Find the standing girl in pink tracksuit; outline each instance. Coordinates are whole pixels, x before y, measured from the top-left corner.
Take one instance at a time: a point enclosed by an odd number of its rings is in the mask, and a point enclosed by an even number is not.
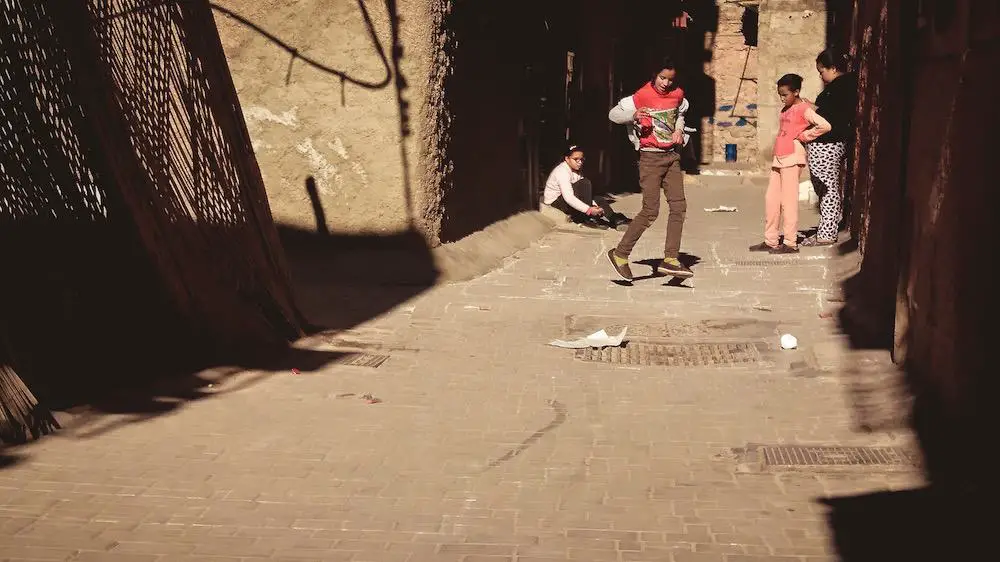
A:
[[[811,104],[801,99],[802,77],[795,74],[786,74],[777,81],[777,92],[784,105],[780,117],[780,126],[774,145],[774,153],[765,200],[766,223],[763,242],[750,246],[749,251],[767,251],[773,254],[797,253],[798,217],[798,194],[801,171],[806,164],[806,150],[804,144],[830,131],[832,126],[812,108]],[[784,243],[779,245],[779,220],[783,216]]]

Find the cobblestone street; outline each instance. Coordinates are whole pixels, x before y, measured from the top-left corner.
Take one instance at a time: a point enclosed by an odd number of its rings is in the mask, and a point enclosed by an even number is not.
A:
[[[696,258],[695,277],[679,285],[659,276],[626,286],[614,282],[605,254],[621,233],[557,229],[495,271],[469,282],[436,287],[345,333],[310,337],[299,346],[322,350],[357,350],[390,356],[378,368],[333,363],[315,370],[242,373],[206,389],[208,397],[184,401],[164,415],[72,413],[62,432],[28,446],[5,450],[0,464],[0,559],[108,561],[257,560],[520,562],[588,561],[757,562],[834,560],[824,505],[818,499],[921,485],[919,471],[892,465],[810,467],[762,466],[753,446],[797,445],[911,448],[911,437],[899,422],[875,424],[899,429],[863,433],[858,414],[892,420],[891,377],[877,378],[888,358],[849,352],[829,313],[837,309],[838,282],[853,267],[852,256],[836,256],[836,249],[804,249],[798,257],[749,254],[745,248],[762,237],[763,189],[702,175],[688,184],[689,211],[682,249]],[[675,365],[580,360],[574,351],[548,346],[547,341],[623,325],[630,326],[630,357],[671,359]],[[662,257],[666,204],[659,219],[635,249],[633,260]],[[798,337],[799,349],[782,352],[777,341],[784,332]],[[616,204],[630,216],[638,210],[638,196],[627,196]],[[738,205],[738,213],[707,213],[704,207]],[[859,367],[872,371],[862,382],[844,374]],[[811,226],[816,214],[803,210],[801,227]],[[643,276],[650,267],[635,263],[632,271]]]

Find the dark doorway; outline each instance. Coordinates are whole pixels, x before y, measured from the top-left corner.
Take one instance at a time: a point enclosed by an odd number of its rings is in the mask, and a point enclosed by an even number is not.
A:
[[[646,83],[658,61],[668,54],[675,59],[690,104],[687,125],[696,129],[684,155],[685,167],[695,172],[702,160],[700,130],[705,118],[715,113],[715,82],[703,71],[712,51],[705,39],[718,28],[718,8],[714,0],[688,0],[681,2],[638,0],[625,9],[609,0],[554,0],[547,2],[516,1],[503,3],[456,2],[446,24],[454,35],[453,68],[445,89],[451,117],[449,149],[452,165],[443,200],[442,242],[457,240],[482,226],[536,206],[544,181],[570,143],[585,147],[587,159],[584,174],[592,181],[595,193],[638,192],[636,153],[624,128],[608,122],[608,109]],[[501,53],[495,45],[507,45]]]

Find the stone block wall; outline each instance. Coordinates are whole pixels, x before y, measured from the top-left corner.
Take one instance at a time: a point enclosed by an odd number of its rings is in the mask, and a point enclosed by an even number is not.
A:
[[[736,144],[739,163],[756,163],[758,159],[757,123],[758,119],[758,84],[751,79],[756,79],[759,73],[758,49],[747,44],[742,28],[745,13],[755,7],[726,2],[719,5],[719,19],[718,30],[714,38],[708,37],[706,47],[712,50],[712,59],[706,66],[706,72],[715,82],[716,99],[715,112],[704,130],[711,131],[705,137],[704,154],[709,157],[710,162],[725,162],[725,145]]]

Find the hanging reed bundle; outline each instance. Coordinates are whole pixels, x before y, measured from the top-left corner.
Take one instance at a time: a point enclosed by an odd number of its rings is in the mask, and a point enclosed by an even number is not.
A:
[[[30,439],[34,439],[58,429],[58,424],[51,414],[39,404],[35,397],[10,365],[0,364],[0,441],[11,443],[22,443]]]
[[[46,401],[95,390],[103,383],[238,361],[261,350],[280,351],[302,334],[302,317],[296,306],[262,179],[208,1],[204,0],[88,0],[74,1],[0,0],[0,268],[0,341],[7,341],[16,363],[1,361],[0,414],[14,436],[30,437],[51,427],[24,382]]]

